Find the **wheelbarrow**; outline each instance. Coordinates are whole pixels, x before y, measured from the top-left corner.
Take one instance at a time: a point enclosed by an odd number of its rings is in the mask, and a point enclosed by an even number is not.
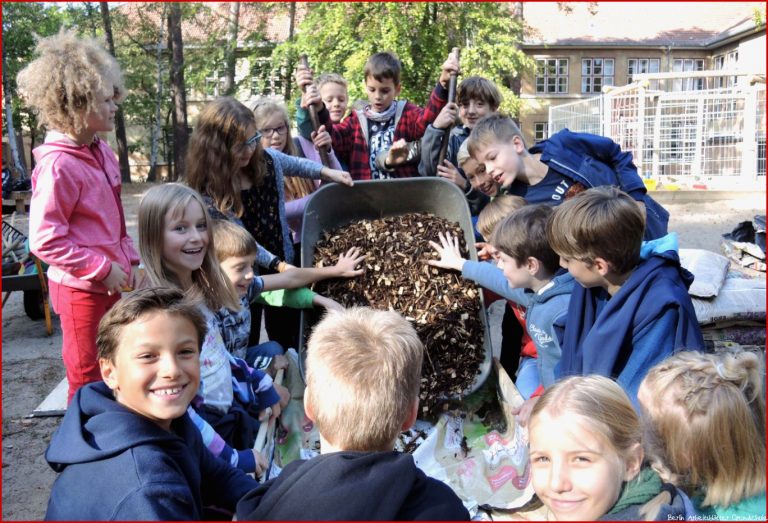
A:
[[[3,308],[13,291],[23,291],[24,310],[28,317],[33,320],[45,319],[47,335],[52,335],[53,330],[49,303],[47,279],[41,261],[28,250],[27,237],[17,229],[3,220],[2,232],[3,238],[3,267],[2,274]],[[23,266],[27,271],[34,267],[34,272],[19,273]]]
[[[441,178],[426,177],[388,180],[356,181],[352,188],[338,184],[321,186],[307,202],[304,213],[301,240],[301,267],[312,267],[316,244],[322,237],[324,232],[338,228],[360,219],[373,220],[415,212],[428,213],[460,223],[467,246],[474,245],[474,231],[469,208],[464,194],[456,185]],[[490,374],[492,358],[492,347],[490,338],[488,318],[481,292],[480,297],[480,317],[484,332],[484,359],[480,367],[480,371],[467,394],[479,389]],[[299,361],[302,378],[304,377],[305,344],[305,333],[313,327],[317,316],[311,311],[301,310],[299,349]],[[470,259],[477,260],[476,250],[469,248]]]

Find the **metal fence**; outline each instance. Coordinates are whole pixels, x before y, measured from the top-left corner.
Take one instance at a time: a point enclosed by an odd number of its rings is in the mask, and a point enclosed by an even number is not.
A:
[[[689,185],[714,182],[726,186],[763,184],[766,172],[765,151],[766,127],[766,93],[764,76],[720,71],[702,71],[682,73],[661,73],[638,75],[632,84],[610,90],[597,97],[549,108],[549,134],[567,128],[573,131],[594,133],[612,138],[625,150],[632,152],[639,172],[643,177],[666,183],[677,182]]]

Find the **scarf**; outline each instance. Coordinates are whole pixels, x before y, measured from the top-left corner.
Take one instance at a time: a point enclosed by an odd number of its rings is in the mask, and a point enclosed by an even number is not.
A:
[[[610,511],[606,515],[616,514],[634,505],[641,505],[647,503],[661,492],[662,488],[662,482],[658,474],[651,467],[644,467],[634,479],[624,484],[622,490],[616,503]]]
[[[393,101],[389,108],[383,112],[379,113],[372,110],[370,105],[366,105],[364,109],[364,115],[368,120],[380,123],[386,122],[392,118],[395,114],[397,106],[397,102]]]

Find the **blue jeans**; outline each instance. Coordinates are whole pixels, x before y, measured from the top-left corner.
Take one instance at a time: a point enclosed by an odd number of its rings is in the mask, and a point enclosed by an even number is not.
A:
[[[275,341],[270,341],[254,346],[250,347],[246,349],[245,358],[246,363],[252,367],[258,369],[263,369],[267,367],[275,356],[284,354],[284,350],[282,346]]]
[[[531,396],[541,384],[538,368],[538,362],[536,358],[527,357],[523,357],[520,362],[515,383],[517,387],[524,399],[529,399]]]

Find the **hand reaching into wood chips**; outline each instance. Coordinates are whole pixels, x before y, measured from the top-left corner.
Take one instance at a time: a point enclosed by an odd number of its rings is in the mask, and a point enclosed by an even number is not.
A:
[[[439,233],[440,244],[430,240],[430,245],[436,252],[440,256],[440,260],[428,260],[427,263],[432,266],[459,271],[462,271],[464,264],[467,260],[462,257],[460,253],[459,242],[459,238],[452,235],[450,232],[446,233]]]

